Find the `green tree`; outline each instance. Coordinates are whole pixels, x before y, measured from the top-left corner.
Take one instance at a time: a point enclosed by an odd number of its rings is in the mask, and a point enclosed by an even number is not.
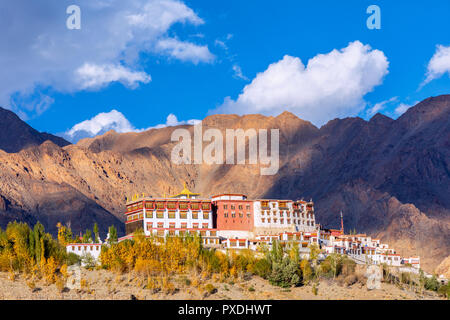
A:
[[[116,230],[115,226],[110,226],[109,229],[109,236],[108,243],[113,244],[113,243],[117,243],[118,239],[117,232],[117,228]]]
[[[43,246],[43,242],[42,238],[44,237],[45,233],[45,229],[43,225],[39,222],[37,222],[34,227],[33,230],[34,241],[33,242],[34,246],[33,251],[35,258],[36,263],[39,265],[41,260],[41,257],[45,255],[44,254],[45,249]]]
[[[93,228],[94,236],[94,241],[95,243],[99,243],[99,230],[98,225],[99,224],[95,223]]]
[[[92,234],[91,230],[87,229],[84,235],[83,236],[83,243],[88,243],[92,242]]]

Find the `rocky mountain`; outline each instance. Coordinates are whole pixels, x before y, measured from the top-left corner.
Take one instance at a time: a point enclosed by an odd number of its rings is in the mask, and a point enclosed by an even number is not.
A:
[[[14,113],[0,107],[0,149],[10,153],[18,152],[24,148],[30,146],[39,145],[49,140],[61,147],[71,144],[63,138],[43,132],[41,133],[34,129],[23,121]]]
[[[171,162],[171,152],[175,144],[170,139],[173,129],[186,128],[193,134],[193,126],[184,126],[155,129],[140,133],[119,134],[114,131],[61,148],[50,141],[12,153],[0,152],[0,226],[15,218],[31,222],[39,220],[54,232],[57,221],[70,224],[76,232],[89,227],[96,221],[106,230],[107,225],[115,223],[121,232],[125,198],[137,192],[158,196],[177,193],[186,180],[190,188],[207,196],[224,192],[244,192],[251,198],[314,199],[317,222],[330,227],[339,227],[339,212],[343,210],[345,228],[379,237],[405,255],[421,255],[423,268],[431,273],[442,260],[450,255],[450,95],[428,98],[410,109],[397,120],[378,114],[368,121],[358,118],[336,119],[319,128],[287,112],[275,117],[267,117],[260,115],[215,115],[205,118],[202,123],[203,129],[218,128],[225,135],[225,129],[261,129],[280,128],[280,170],[276,176],[260,176],[260,165],[177,165]]]

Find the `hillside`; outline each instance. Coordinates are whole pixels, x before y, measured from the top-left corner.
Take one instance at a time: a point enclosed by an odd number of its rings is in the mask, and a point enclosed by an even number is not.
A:
[[[23,121],[14,113],[0,107],[0,149],[10,153],[17,152],[27,147],[32,146],[39,145],[48,140],[49,140],[61,147],[71,144],[63,138],[43,132],[41,133],[34,129]]]
[[[62,148],[49,141],[12,153],[0,152],[0,225],[4,226],[9,221],[16,218],[31,222],[39,220],[54,233],[56,222],[71,223],[72,229],[78,232],[89,227],[96,221],[104,228],[114,222],[123,232],[123,211],[126,197],[138,192],[156,196],[178,192],[185,180],[190,188],[207,196],[224,192],[244,192],[251,198],[263,197],[293,199],[302,198],[315,200],[317,222],[330,227],[337,227],[339,222],[338,211],[343,210],[345,228],[365,232],[382,239],[405,255],[420,254],[425,269],[431,272],[445,258],[450,255],[450,112],[450,94],[427,99],[410,109],[396,121],[378,113],[369,122],[359,118],[334,119],[320,129],[288,112],[275,117],[258,115],[213,115],[203,119],[203,129],[210,127],[217,128],[224,132],[228,128],[280,128],[280,170],[276,176],[260,176],[259,165],[175,165],[169,160],[174,144],[170,142],[170,134],[177,126],[143,132],[119,134],[111,131],[101,136],[80,141],[77,145],[69,145]],[[193,127],[183,126],[193,132]]]

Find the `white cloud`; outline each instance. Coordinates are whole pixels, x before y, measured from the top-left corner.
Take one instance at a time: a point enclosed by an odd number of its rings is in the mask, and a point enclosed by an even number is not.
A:
[[[389,99],[375,104],[372,108],[369,108],[366,112],[367,116],[370,117],[383,110],[387,107],[386,106],[394,102],[398,101],[398,97],[393,97]]]
[[[424,82],[423,82],[421,86],[425,85],[431,81],[439,78],[446,73],[449,73],[450,77],[450,46],[446,47],[441,45],[436,46],[436,51],[431,59],[428,64],[426,78]]]
[[[239,65],[235,64],[232,67],[232,68],[234,72],[234,77],[237,78],[244,80],[249,80],[243,73],[241,67]]]
[[[171,126],[186,125],[193,125],[197,124],[201,122],[201,120],[193,119],[185,121],[178,121],[177,117],[173,114],[172,113],[168,115],[168,116],[165,124],[159,124],[153,127],[150,127],[146,129],[139,131],[143,131],[151,129],[157,129]]]
[[[38,90],[47,90],[70,93],[87,88],[93,88],[90,84],[102,86],[108,84],[108,80],[121,82],[132,87],[139,82],[145,83],[149,76],[142,67],[140,58],[142,52],[160,54],[157,44],[166,39],[170,39],[168,34],[175,35],[171,28],[176,24],[202,25],[204,22],[194,11],[181,1],[175,0],[105,0],[99,1],[79,0],[75,3],[81,8],[81,30],[67,30],[66,25],[66,8],[74,2],[67,0],[42,0],[36,1],[16,0],[14,1],[0,1],[0,12],[8,12],[0,20],[0,69],[5,76],[0,79],[0,105],[13,107],[10,101],[11,96],[20,94],[29,95]],[[173,50],[168,52],[173,58],[196,63],[209,55],[207,45],[194,45],[187,41],[184,50]],[[81,82],[77,70],[87,72],[86,65],[97,66],[96,70],[103,74],[103,78],[97,76],[88,78],[86,82]],[[178,47],[183,49],[183,41],[178,39]],[[16,111],[31,112],[15,106]]]
[[[100,88],[107,85],[112,82],[120,82],[125,85],[132,88],[136,87],[139,82],[146,83],[151,82],[151,76],[143,72],[133,71],[121,65],[98,65],[86,63],[81,68],[77,69],[75,73],[79,80],[81,89],[96,88]]]
[[[64,136],[71,141],[77,141],[83,138],[96,136],[97,135],[103,134],[110,130],[114,130],[119,133],[131,132],[136,130],[131,124],[125,117],[122,113],[116,110],[111,111],[106,113],[100,113],[94,117],[88,120],[86,120],[73,126],[71,129],[66,132]]]
[[[195,125],[201,121],[194,119],[180,122],[174,114],[169,114],[166,123],[143,129],[136,129],[125,116],[120,112],[114,109],[112,111],[104,113],[100,113],[88,120],[83,121],[75,125],[61,136],[74,143],[75,143],[81,139],[95,136],[103,134],[111,130],[113,130],[119,133],[134,132],[141,132],[152,129],[165,128],[163,127],[182,125]]]
[[[364,95],[373,90],[375,86],[380,85],[384,77],[388,72],[388,60],[382,51],[374,50],[368,45],[364,45],[356,40],[341,50],[334,50],[326,54],[320,54],[309,60],[306,67],[299,58],[287,55],[281,60],[272,64],[263,72],[258,74],[251,83],[245,86],[242,92],[236,100],[227,97],[222,105],[213,112],[220,113],[261,113],[269,115],[276,115],[285,110],[291,111],[304,119],[309,120],[318,125],[322,125],[327,121],[334,118],[356,114],[365,107]]]
[[[167,38],[159,41],[156,45],[156,49],[162,53],[166,54],[182,61],[190,61],[195,64],[202,62],[210,63],[214,61],[215,57],[209,50],[207,46],[201,46],[190,42],[182,41],[172,38]]]
[[[397,117],[401,115],[407,111],[412,105],[409,105],[404,103],[400,103],[398,107],[395,108],[394,113]]]

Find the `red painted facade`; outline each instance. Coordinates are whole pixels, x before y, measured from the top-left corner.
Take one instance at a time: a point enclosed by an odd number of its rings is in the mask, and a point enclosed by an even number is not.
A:
[[[251,231],[253,230],[254,222],[253,201],[249,200],[218,200],[213,202],[215,206],[216,216],[216,224],[218,230],[228,230]]]

